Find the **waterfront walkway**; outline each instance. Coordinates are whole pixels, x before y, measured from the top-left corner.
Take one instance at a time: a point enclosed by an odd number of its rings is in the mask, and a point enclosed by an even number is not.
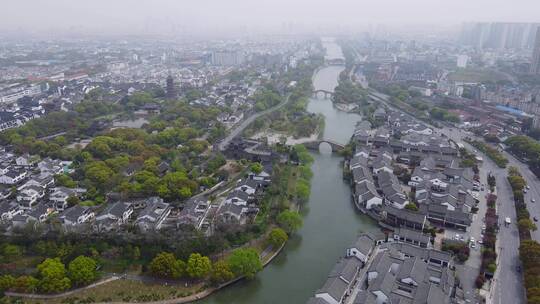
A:
[[[101,285],[106,284],[119,279],[125,279],[150,283],[163,283],[163,280],[145,276],[138,276],[123,274],[125,275],[114,275],[90,285],[58,294],[34,294],[11,292],[5,292],[5,296],[32,299],[42,299],[42,300],[63,298],[69,296],[75,295],[79,292],[94,288]],[[144,302],[137,302],[136,303],[159,304],[171,304],[188,303],[196,301],[206,297],[215,292],[223,288],[233,284],[245,278],[244,275],[215,287],[209,288],[195,294],[183,297],[158,301]],[[278,249],[274,251],[272,246],[268,246],[261,252],[260,257],[264,267],[268,265],[282,250],[286,243],[284,243]],[[102,304],[108,303],[109,304],[134,304],[135,302],[103,302]]]

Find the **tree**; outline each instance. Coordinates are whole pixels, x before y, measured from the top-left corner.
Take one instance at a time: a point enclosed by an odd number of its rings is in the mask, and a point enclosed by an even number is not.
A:
[[[307,202],[309,198],[310,194],[310,183],[307,181],[303,179],[299,179],[296,186],[296,195],[300,202]]]
[[[287,210],[285,210],[278,215],[277,220],[278,223],[280,227],[284,229],[288,234],[290,234],[294,232],[302,226],[302,219],[299,213]]]
[[[78,185],[76,183],[69,175],[65,174],[55,175],[55,181],[58,186],[63,186],[69,188],[74,188]]]
[[[19,292],[30,293],[37,291],[39,284],[39,280],[31,276],[24,275],[17,278],[16,278],[12,287],[15,291]]]
[[[11,289],[14,286],[15,282],[15,278],[11,275],[8,274],[0,276],[0,293],[2,293],[7,290]]]
[[[16,245],[8,244],[6,244],[3,249],[2,252],[5,257],[9,259],[12,259],[18,257],[22,255],[22,251],[20,247]]]
[[[253,163],[250,167],[251,172],[254,172],[252,173],[258,174],[262,172],[263,168],[263,165],[262,167],[261,163],[256,162],[258,163]]]
[[[97,264],[94,259],[80,255],[69,263],[68,268],[68,273],[71,280],[75,285],[80,286],[87,285],[97,279]]]
[[[254,278],[255,274],[262,269],[262,264],[260,260],[258,252],[252,248],[239,248],[232,252],[228,259],[228,263],[231,270],[236,276],[246,276],[246,278],[250,279]]]
[[[136,261],[140,259],[141,255],[141,254],[140,250],[138,246],[135,246],[133,249],[132,255],[132,259]]]
[[[523,263],[525,268],[534,267],[540,264],[540,244],[535,241],[531,240],[525,240],[521,242],[519,251],[521,260]]]
[[[268,243],[274,247],[278,247],[280,246],[288,240],[288,236],[286,232],[283,229],[279,228],[274,228],[269,234],[268,239]]]
[[[175,256],[171,253],[163,252],[156,255],[149,265],[150,272],[155,275],[159,277],[167,278],[171,278],[175,279],[181,277],[184,272],[185,268],[185,263],[180,260],[176,260]]]
[[[417,208],[416,204],[412,203],[407,203],[409,204],[405,205],[405,209],[412,211],[418,211],[418,206]]]
[[[66,275],[66,271],[65,266],[60,260],[60,258],[50,259],[52,258],[47,258],[46,260],[37,266],[39,277],[40,279],[39,284],[39,288],[42,292],[51,293],[60,292],[68,289],[71,287],[71,283],[70,279]]]
[[[213,264],[211,275],[211,280],[215,283],[221,283],[226,282],[233,279],[234,278],[234,274],[231,270],[229,266],[225,261],[221,260]]]
[[[67,202],[69,207],[70,207],[74,206],[80,203],[80,201],[78,197],[76,196],[70,196],[66,199],[66,203]]]
[[[190,255],[190,256],[187,262],[186,271],[188,275],[192,278],[202,278],[206,276],[210,273],[212,266],[209,258],[198,253],[194,253]]]
[[[538,229],[537,228],[535,224],[528,218],[523,218],[519,220],[518,223],[519,230],[530,230],[534,231]]]

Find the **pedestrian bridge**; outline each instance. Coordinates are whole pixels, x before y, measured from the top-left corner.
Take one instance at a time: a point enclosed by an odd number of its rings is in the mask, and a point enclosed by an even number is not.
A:
[[[325,59],[325,64],[329,66],[342,66],[346,63],[344,58],[332,58],[330,59]]]
[[[326,143],[331,147],[333,153],[342,151],[345,147],[344,145],[336,142],[332,140],[320,139],[322,140],[311,141],[313,142],[307,142],[303,144],[307,149],[319,151],[320,147],[321,144]]]
[[[313,97],[317,98],[324,97],[326,99],[331,98],[334,94],[334,92],[329,91],[321,89],[317,90],[314,90],[313,93]]]

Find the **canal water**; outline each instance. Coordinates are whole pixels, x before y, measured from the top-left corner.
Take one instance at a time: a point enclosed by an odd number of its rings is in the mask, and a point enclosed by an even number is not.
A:
[[[342,158],[331,154],[329,147],[322,147],[320,153],[313,153],[314,161],[312,167],[313,175],[310,200],[302,209],[304,225],[288,242],[283,251],[253,280],[243,280],[214,294],[199,302],[209,304],[248,304],[305,303],[324,282],[327,276],[339,257],[344,255],[346,247],[352,243],[361,232],[369,232],[379,236],[380,232],[375,222],[356,211],[352,202],[350,188],[342,178]],[[312,98],[308,106],[308,112],[324,114],[325,118],[325,127],[323,138],[346,144],[353,133],[356,122],[360,120],[360,116],[339,111],[333,107],[332,102],[328,99]],[[314,77],[314,88],[334,91],[339,74],[343,68],[334,66],[321,69]],[[322,40],[327,50],[327,55],[334,58],[342,56],[340,47],[331,40]]]

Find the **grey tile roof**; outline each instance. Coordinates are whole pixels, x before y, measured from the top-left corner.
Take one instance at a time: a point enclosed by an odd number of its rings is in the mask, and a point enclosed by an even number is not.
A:
[[[311,297],[306,303],[307,304],[331,304],[329,303],[325,300],[322,298],[315,297]]]
[[[352,170],[353,180],[356,184],[357,183],[364,181],[364,180],[373,181],[372,175],[370,171],[365,167],[357,167]]]
[[[326,293],[328,294],[339,303],[341,300],[348,288],[348,284],[345,281],[338,277],[329,277],[326,281],[324,285],[318,290],[317,289],[317,294]]]
[[[109,214],[121,219],[125,211],[127,211],[130,207],[131,206],[127,203],[123,202],[117,202],[110,204],[101,212],[99,216],[103,216]]]
[[[233,190],[228,194],[227,199],[230,199],[237,198],[244,201],[248,201],[249,200],[249,196],[246,192],[238,190]]]
[[[76,205],[64,211],[60,217],[60,218],[69,220],[71,222],[77,222],[78,218],[84,214],[91,211],[90,208],[91,207]]]
[[[361,262],[354,258],[341,258],[334,266],[329,275],[329,277],[340,277],[345,280],[349,283],[351,283],[359,268],[362,265]]]
[[[358,237],[358,239],[351,246],[351,248],[355,248],[363,254],[367,256],[372,249],[374,248],[375,244],[375,240],[373,236],[367,234],[363,234]]]
[[[425,243],[429,243],[431,237],[429,235],[425,234],[420,231],[410,229],[402,227],[401,228],[397,228],[394,232],[394,234],[417,242]]]

